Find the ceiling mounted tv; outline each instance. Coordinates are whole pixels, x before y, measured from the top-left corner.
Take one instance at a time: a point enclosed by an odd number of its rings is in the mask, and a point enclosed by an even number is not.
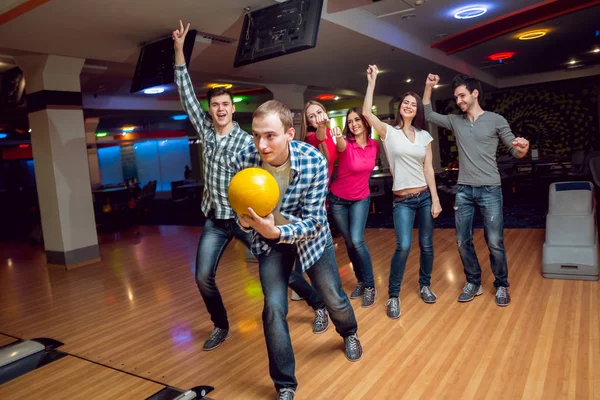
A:
[[[174,53],[173,38],[170,36],[156,41],[143,44],[141,48],[137,63],[135,72],[130,90],[131,94],[149,88],[174,83]],[[190,60],[194,45],[197,32],[196,30],[190,30],[187,34],[184,43],[184,56],[186,64],[189,69]]]
[[[234,68],[313,48],[316,46],[323,4],[323,0],[290,0],[247,13],[245,17],[234,62]]]

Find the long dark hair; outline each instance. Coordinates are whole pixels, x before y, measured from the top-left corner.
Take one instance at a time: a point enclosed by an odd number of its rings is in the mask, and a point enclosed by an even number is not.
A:
[[[403,128],[404,122],[400,112],[403,103],[407,96],[412,96],[416,99],[417,103],[417,108],[416,113],[413,119],[412,124],[414,127],[420,130],[424,130],[426,126],[425,123],[424,108],[423,103],[421,97],[417,94],[413,92],[406,92],[401,98],[398,107],[395,124],[401,128]]]
[[[366,139],[368,140],[370,136],[371,127],[367,120],[362,113],[362,107],[353,107],[348,110],[346,117],[346,123],[344,128],[343,133],[347,139],[353,138],[354,136],[350,130],[348,120],[349,115],[353,112],[357,114],[360,118],[363,124],[365,129]]]

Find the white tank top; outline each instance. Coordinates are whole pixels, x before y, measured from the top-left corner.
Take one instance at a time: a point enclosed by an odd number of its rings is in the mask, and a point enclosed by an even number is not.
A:
[[[409,141],[402,129],[388,125],[386,133],[386,137],[383,141],[393,177],[393,191],[427,186],[424,173],[424,163],[427,145],[434,140],[427,131],[414,128],[415,132],[415,138],[414,143]]]

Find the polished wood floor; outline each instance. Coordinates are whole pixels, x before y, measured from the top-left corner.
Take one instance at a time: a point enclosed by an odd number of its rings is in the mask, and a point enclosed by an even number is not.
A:
[[[389,262],[395,247],[395,237],[392,229],[368,229],[365,236],[373,258],[378,295],[375,307],[362,309],[358,300],[353,301],[365,354],[359,363],[349,363],[343,355],[343,342],[332,327],[322,335],[312,334],[313,312],[304,302],[290,302],[289,323],[297,361],[298,400],[309,399],[583,399],[600,398],[600,289],[599,282],[548,280],[540,276],[544,230],[505,230],[510,275],[512,303],[508,308],[496,307],[487,250],[481,230],[476,230],[475,243],[484,272],[484,294],[464,305],[455,301],[465,281],[452,229],[435,230],[435,258],[432,287],[438,296],[438,303],[426,306],[418,296],[418,247],[413,245],[401,293],[402,317],[392,321],[385,316]],[[246,264],[242,244],[232,241],[221,262],[217,280],[228,310],[233,337],[212,353],[200,350],[212,327],[193,278],[193,266],[200,227],[139,227],[120,234],[101,236],[101,263],[67,271],[45,267],[43,249],[14,243],[0,245],[0,333],[22,338],[49,337],[66,343],[60,349],[76,356],[184,390],[197,385],[213,385],[216,389],[209,397],[216,399],[271,399],[275,393],[269,375],[261,321],[262,297],[256,264]],[[355,281],[343,242],[336,238],[336,253],[345,290],[352,291]],[[146,398],[139,391],[119,398]],[[60,393],[46,398],[65,398]]]

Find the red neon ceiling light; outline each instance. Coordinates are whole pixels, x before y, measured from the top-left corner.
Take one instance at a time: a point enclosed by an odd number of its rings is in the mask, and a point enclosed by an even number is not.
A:
[[[335,98],[335,95],[331,94],[322,94],[317,96],[318,99],[323,101],[327,100],[331,100]]]
[[[488,57],[489,59],[494,61],[505,60],[510,58],[514,56],[515,52],[499,52],[501,53],[496,53],[491,55]]]

